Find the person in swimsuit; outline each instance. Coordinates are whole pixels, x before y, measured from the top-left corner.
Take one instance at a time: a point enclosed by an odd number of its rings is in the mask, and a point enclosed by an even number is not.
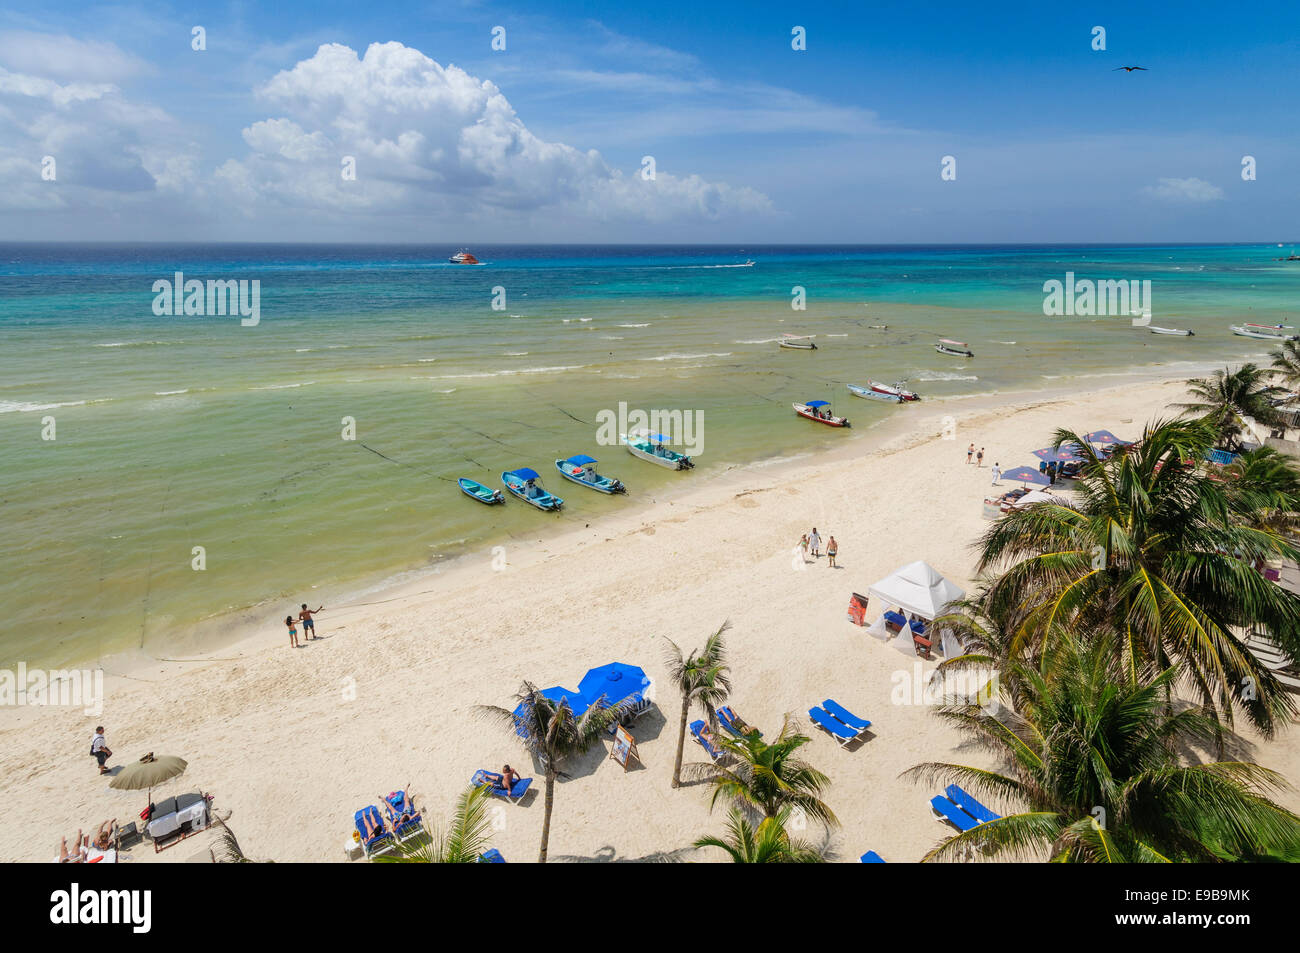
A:
[[[323,609],[323,605],[315,610],[309,610],[307,604],[303,603],[298,617],[302,621],[304,632],[304,638],[316,639],[315,635],[313,615]]]
[[[508,791],[513,790],[514,785],[520,780],[520,776],[513,770],[508,763],[503,768],[501,776],[502,780],[500,785]]]
[[[296,624],[292,616],[286,616],[285,623],[288,629],[291,647],[299,647]]]
[[[799,543],[799,545],[802,551],[802,557],[805,562],[807,561],[809,546],[809,538],[806,533],[801,536]]]
[[[363,829],[362,839],[364,843],[368,844],[376,838],[388,832],[382,817],[378,817],[377,820],[372,820],[371,813],[368,811],[361,815],[361,822]]]
[[[838,545],[833,535],[829,539],[827,547],[828,565],[831,569],[835,567],[835,560],[838,549]]]

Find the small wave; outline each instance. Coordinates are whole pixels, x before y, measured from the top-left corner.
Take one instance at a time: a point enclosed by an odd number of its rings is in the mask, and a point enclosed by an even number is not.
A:
[[[428,378],[432,380],[470,379],[491,378],[499,376],[511,376],[521,374],[553,373],[586,368],[589,365],[569,365],[565,366],[550,366],[521,369],[510,369],[491,372],[478,372],[447,375]]]
[[[1018,343],[1015,341],[994,341],[994,343],[1005,345],[1015,345]]]
[[[846,337],[849,336],[845,333],[834,334],[828,333],[823,336],[828,338],[837,337]]]
[[[694,360],[715,357],[721,357],[732,356],[732,352],[721,352],[719,353],[685,354],[668,354],[654,357],[638,359],[644,361]]]
[[[527,356],[530,352],[506,352],[504,356]]]
[[[434,358],[423,358],[421,359],[417,359],[417,363],[429,363],[434,362],[438,359]]]
[[[7,401],[0,401],[0,413],[27,412],[47,410],[73,406],[82,406],[87,404],[87,400],[60,402],[41,404],[27,402]]]
[[[309,381],[305,382],[268,385],[250,388],[252,390],[266,390],[287,389],[303,387],[316,383],[316,381]]]
[[[605,335],[601,339],[608,340],[621,340],[625,339],[621,336]]]
[[[639,324],[622,324],[617,327],[624,328],[643,328],[651,326],[649,323],[641,323]]]
[[[570,318],[562,319],[563,323],[570,323],[576,320],[580,323],[586,323],[594,320],[590,317],[584,317],[575,319]]]
[[[296,348],[294,353],[305,353],[310,352],[315,349],[309,348]]]
[[[451,394],[456,392],[458,388],[451,388],[449,389],[434,390],[435,393],[446,394]]]
[[[184,389],[170,391],[154,392],[154,396],[168,396],[179,395],[189,393],[189,388]]]
[[[774,338],[758,339],[739,340],[732,342],[738,344],[764,344],[777,342],[781,339],[775,336]]]
[[[95,347],[108,348],[130,347],[137,346],[166,345],[168,342],[162,341],[128,341],[126,342],[113,342],[101,343],[94,345]]]
[[[978,377],[974,375],[963,375],[951,372],[940,372],[922,371],[911,379],[928,382],[943,381],[977,381]]]

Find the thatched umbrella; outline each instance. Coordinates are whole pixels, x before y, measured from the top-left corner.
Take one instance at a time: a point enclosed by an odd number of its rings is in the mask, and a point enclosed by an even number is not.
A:
[[[110,783],[110,788],[132,791],[144,789],[149,791],[149,799],[152,803],[151,790],[153,786],[180,775],[187,769],[187,762],[176,756],[156,756],[151,752],[140,758],[137,762],[127,765]]]

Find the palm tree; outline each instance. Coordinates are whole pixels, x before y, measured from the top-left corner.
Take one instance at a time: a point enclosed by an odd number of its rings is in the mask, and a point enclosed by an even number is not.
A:
[[[1011,813],[941,842],[923,860],[966,858],[978,847],[983,856],[1075,862],[1208,861],[1266,855],[1293,856],[1300,847],[1300,817],[1269,800],[1268,793],[1288,787],[1280,775],[1249,762],[1186,763],[1177,752],[1180,746],[1205,746],[1221,731],[1213,710],[1190,708],[1171,713],[1167,698],[1178,669],[1170,668],[1136,685],[1129,682],[1111,636],[1087,639],[1072,635],[1055,645],[1045,671],[1019,662],[1011,663],[1023,694],[1020,710],[965,705],[940,708],[936,713],[1010,768],[1005,773],[957,764],[925,763],[904,773],[930,785],[955,781],[988,803],[1012,805]]]
[[[726,852],[734,863],[820,863],[825,861],[824,852],[810,843],[790,837],[786,829],[793,808],[787,806],[780,809],[775,817],[766,817],[755,827],[741,810],[733,807],[729,812],[726,837],[704,836],[694,842],[695,848],[716,847]]]
[[[1271,352],[1272,362],[1270,367],[1286,386],[1293,388],[1300,386],[1300,340],[1294,339],[1289,339],[1283,342],[1279,350]]]
[[[452,818],[446,827],[437,828],[429,838],[399,846],[397,855],[379,855],[374,859],[385,862],[426,863],[477,863],[488,846],[491,823],[488,808],[492,795],[489,787],[482,785],[466,788],[458,797]]]
[[[1240,450],[1242,429],[1241,418],[1248,416],[1266,425],[1274,426],[1282,424],[1285,417],[1273,408],[1272,400],[1285,392],[1281,388],[1268,382],[1269,372],[1248,362],[1234,372],[1227,369],[1216,371],[1211,377],[1194,379],[1187,382],[1194,401],[1172,405],[1192,415],[1207,417],[1218,427],[1219,438],[1229,450]]]
[[[668,648],[665,654],[665,661],[671,682],[680,692],[682,697],[679,733],[672,783],[673,788],[679,787],[684,748],[684,741],[690,709],[693,702],[699,702],[704,708],[709,725],[716,733],[718,726],[715,707],[725,700],[730,689],[725,660],[725,647],[722,636],[729,629],[729,622],[725,622],[706,642],[704,648],[698,655],[694,652],[684,659],[681,649],[670,640],[666,640]]]
[[[738,738],[718,738],[718,745],[733,757],[725,764],[696,764],[687,766],[687,772],[712,784],[711,809],[721,800],[729,801],[743,811],[766,818],[776,818],[783,808],[791,808],[830,827],[839,823],[833,812],[820,798],[831,783],[826,776],[796,756],[799,749],[812,739],[799,733],[787,714],[778,737],[770,744],[763,741],[757,731]]]
[[[1257,560],[1300,557],[1294,547],[1274,531],[1241,524],[1222,485],[1191,461],[1201,460],[1214,441],[1214,425],[1202,418],[1149,424],[1140,443],[1103,460],[1075,433],[1057,430],[1055,445],[1077,444],[1085,457],[1074,503],[1044,503],[1012,512],[993,525],[980,540],[979,572],[1005,567],[990,589],[991,604],[1015,612],[1015,636],[1007,655],[1011,660],[1031,651],[1046,665],[1052,641],[1063,632],[1115,632],[1125,678],[1134,687],[1178,660],[1184,681],[1230,725],[1234,703],[1244,708],[1252,722],[1267,735],[1296,708],[1277,680],[1248,651],[1237,633],[1251,627],[1264,627],[1292,658],[1300,659],[1300,598],[1263,578],[1252,566]]]
[[[594,701],[580,717],[576,717],[566,698],[557,703],[543,696],[532,683],[525,681],[516,696],[518,713],[495,706],[477,706],[479,716],[504,727],[520,740],[524,747],[545,772],[544,816],[538,863],[546,863],[556,780],[560,774],[559,765],[569,758],[581,756],[597,743],[626,712],[626,705],[604,706],[602,697]]]
[[[1269,529],[1281,533],[1289,531],[1296,525],[1296,514],[1300,512],[1300,475],[1289,457],[1270,447],[1263,447],[1241,454],[1223,469],[1224,487],[1229,503],[1238,519],[1244,524],[1259,529]]]

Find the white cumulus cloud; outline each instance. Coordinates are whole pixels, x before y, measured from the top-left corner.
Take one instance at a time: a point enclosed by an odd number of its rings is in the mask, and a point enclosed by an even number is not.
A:
[[[1175,202],[1207,202],[1223,199],[1224,193],[1221,188],[1199,178],[1191,177],[1187,178],[1160,178],[1157,185],[1144,187],[1143,192],[1156,199]]]

